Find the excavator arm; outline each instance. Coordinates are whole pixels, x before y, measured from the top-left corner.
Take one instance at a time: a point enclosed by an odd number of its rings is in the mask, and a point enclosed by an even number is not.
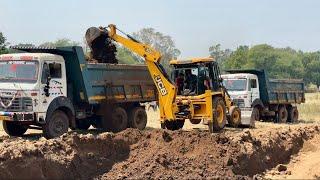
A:
[[[175,102],[177,92],[176,87],[172,81],[169,78],[167,74],[161,64],[159,63],[161,59],[161,54],[157,51],[148,45],[142,43],[136,40],[129,35],[124,33],[119,30],[121,32],[126,35],[126,37],[120,36],[122,35],[117,34],[117,30],[116,25],[110,24],[107,31],[109,38],[116,42],[121,44],[130,50],[144,58],[148,69],[151,76],[157,88],[159,97],[159,104],[161,121],[162,123],[166,120],[175,120],[175,112],[178,111],[177,106]],[[99,28],[102,30],[106,30],[105,28]]]

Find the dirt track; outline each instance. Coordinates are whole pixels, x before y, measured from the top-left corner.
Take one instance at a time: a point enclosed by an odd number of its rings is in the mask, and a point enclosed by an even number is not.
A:
[[[223,132],[211,135],[206,130],[178,131],[173,132],[156,129],[141,131],[130,129],[117,134],[105,133],[98,135],[96,131],[91,131],[87,134],[81,134],[72,132],[60,138],[49,140],[35,136],[20,138],[0,137],[0,179],[17,178],[35,178],[39,179],[54,178],[68,178],[86,179],[96,178],[100,179],[147,178],[175,179],[183,177],[194,179],[198,178],[221,177],[244,178],[263,177],[266,170],[268,170],[266,177],[288,177],[289,171],[294,175],[295,169],[290,160],[296,156],[302,159],[301,153],[307,149],[309,143],[318,142],[320,128],[319,124],[281,125],[276,125],[269,123],[259,123],[259,128],[250,130],[246,129],[227,129]],[[281,172],[274,169],[278,164],[288,164],[288,170]],[[318,148],[313,155],[314,159],[320,153]]]

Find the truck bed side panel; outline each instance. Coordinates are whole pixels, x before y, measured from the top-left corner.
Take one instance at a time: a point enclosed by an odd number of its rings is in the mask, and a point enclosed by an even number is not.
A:
[[[90,63],[86,65],[88,70],[90,80],[89,80],[91,88],[90,87],[87,91],[89,103],[94,104],[104,101],[129,102],[139,102],[152,101],[156,100],[156,90],[153,82],[146,67],[141,65],[131,65],[109,64],[101,64],[103,63],[90,64]]]
[[[280,79],[270,79],[269,82],[269,87],[270,85],[269,92],[269,103],[272,104],[290,104],[295,103],[299,104],[304,102],[305,101],[304,92],[304,84],[302,80]]]

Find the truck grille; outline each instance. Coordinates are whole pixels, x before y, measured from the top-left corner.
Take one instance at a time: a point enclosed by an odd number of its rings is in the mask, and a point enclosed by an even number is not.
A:
[[[0,103],[0,111],[15,112],[19,112],[23,111],[26,112],[31,111],[33,110],[32,99],[28,97],[18,97],[14,99],[11,106],[7,108],[3,107]],[[1,97],[2,102],[6,105],[8,104],[8,102],[12,100],[12,97]]]
[[[234,104],[239,107],[244,107],[244,99],[233,99]]]

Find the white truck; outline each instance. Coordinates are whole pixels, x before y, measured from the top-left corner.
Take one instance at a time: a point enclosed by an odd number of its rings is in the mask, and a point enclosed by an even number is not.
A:
[[[145,65],[105,64],[107,63],[91,63],[86,61],[82,48],[77,46],[70,47],[39,47],[13,47],[13,48],[27,53],[4,54],[0,56],[0,118],[3,122],[3,126],[6,133],[12,136],[21,136],[29,129],[38,129],[43,130],[45,138],[53,138],[67,132],[69,128],[87,130],[91,124],[95,127],[117,132],[129,127],[141,129],[145,128],[147,121],[147,116],[144,107],[142,103],[156,100],[157,91]]]
[[[298,119],[298,111],[296,104],[305,103],[304,84],[302,79],[269,79],[266,72],[261,69],[249,69],[247,70],[226,70],[227,74],[222,75],[223,83],[234,102],[241,109],[243,120],[247,119],[250,120],[250,124],[254,125],[254,122],[258,120],[280,122],[280,123],[291,122],[296,122]]]

